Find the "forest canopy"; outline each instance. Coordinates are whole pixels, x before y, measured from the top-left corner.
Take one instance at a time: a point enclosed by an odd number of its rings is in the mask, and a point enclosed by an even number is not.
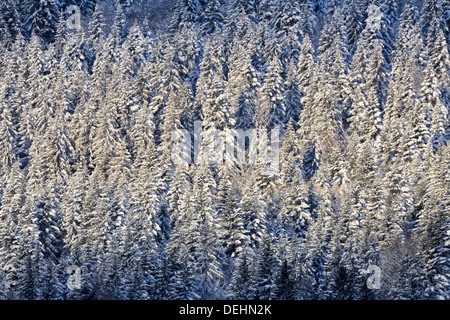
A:
[[[0,299],[124,299],[260,299],[450,299],[450,0],[237,0],[113,1],[3,0],[0,7]],[[219,138],[243,149],[243,158],[213,147]],[[374,288],[367,284],[369,270],[376,266],[381,270],[380,287]],[[191,160],[213,149],[208,161],[176,161],[175,150]],[[251,148],[251,137],[266,137],[268,142],[256,152]],[[263,154],[277,151],[277,166],[269,168]],[[73,274],[67,270],[78,270],[79,283],[72,283]],[[191,149],[177,149],[182,139]],[[244,161],[253,154],[253,163]],[[234,138],[244,131],[245,138]]]

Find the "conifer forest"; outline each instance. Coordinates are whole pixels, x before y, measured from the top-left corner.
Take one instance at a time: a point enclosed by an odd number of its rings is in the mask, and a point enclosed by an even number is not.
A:
[[[450,0],[0,0],[0,300],[450,300]]]

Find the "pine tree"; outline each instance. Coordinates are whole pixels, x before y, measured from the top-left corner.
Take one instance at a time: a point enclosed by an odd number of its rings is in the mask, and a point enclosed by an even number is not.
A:
[[[90,15],[93,14],[97,5],[97,0],[81,0],[76,3],[80,8],[82,12]]]
[[[223,168],[221,168],[224,172],[220,173],[219,180],[217,187],[216,204],[215,209],[222,228],[224,232],[220,240],[222,241],[224,247],[226,248],[225,253],[228,257],[236,255],[236,248],[242,249],[241,244],[240,234],[242,231],[242,219],[234,212],[238,202],[238,197],[236,187],[233,186],[233,182],[236,178],[230,172]]]
[[[28,214],[29,222],[21,221],[21,228],[20,237],[23,239],[20,244],[18,251],[20,256],[19,258],[20,264],[18,267],[18,277],[17,281],[18,285],[13,299],[30,300],[39,300],[41,297],[41,286],[40,286],[44,263],[42,253],[39,246],[39,239],[38,241],[39,234],[35,225],[36,219],[29,215]],[[30,208],[28,207],[27,213],[30,213]]]
[[[5,174],[9,171],[12,165],[15,160],[15,156],[17,145],[17,132],[16,132],[13,120],[14,120],[9,105],[2,104],[3,110],[1,118],[0,127],[0,147],[2,151],[1,158],[1,163],[2,169]]]
[[[318,148],[316,140],[313,140],[308,143],[307,148],[307,149],[304,154],[303,158],[302,169],[304,178],[307,180],[311,179],[315,174],[319,168],[321,160],[321,150]]]
[[[92,68],[96,56],[96,52],[101,49],[101,42],[105,39],[104,24],[105,26],[104,20],[103,13],[99,5],[96,3],[91,20],[88,27],[87,38],[87,43],[89,47],[89,64]]]
[[[349,13],[345,15],[345,24],[347,29],[348,37],[349,51],[353,54],[356,50],[357,45],[357,41],[361,32],[363,28],[364,18],[361,11],[360,3],[357,2],[359,1],[344,0],[343,6],[343,10]]]
[[[194,293],[198,299],[210,299],[213,297],[220,297],[223,289],[221,286],[223,274],[222,263],[223,265],[223,249],[220,244],[221,231],[217,216],[214,211],[215,185],[211,170],[204,163],[198,169],[194,178],[192,194],[192,199],[191,210],[192,219],[186,231],[191,235],[186,244],[189,249],[189,268],[195,271],[198,281],[198,288]]]
[[[221,4],[219,0],[212,0],[207,2],[201,15],[200,22],[200,29],[202,34],[205,35],[214,33],[220,31],[222,28],[224,20],[224,17],[221,11]]]
[[[310,207],[307,202],[307,196],[302,185],[304,183],[302,177],[300,170],[296,170],[291,184],[288,188],[284,205],[280,213],[280,219],[282,219],[282,230],[286,232],[290,238],[302,243],[305,238],[312,219],[310,210]]]
[[[81,257],[80,255],[80,263],[83,269],[82,297],[94,297],[101,298],[104,293],[104,286],[103,282],[105,258],[107,255],[107,242],[110,240],[113,233],[113,223],[111,209],[111,194],[106,183],[106,179],[103,173],[99,169],[94,171],[89,178],[89,183],[84,202],[83,215],[79,236]]]
[[[54,0],[40,0],[38,1],[26,1],[27,15],[27,19],[28,20],[24,21],[25,25],[25,31],[29,38],[33,34],[37,35],[47,43],[52,42],[55,35],[59,12],[58,8]]]
[[[200,65],[200,71],[199,78],[197,82],[197,90],[196,101],[201,107],[204,124],[203,125],[205,131],[213,127],[220,129],[229,127],[228,123],[230,116],[230,112],[226,95],[226,85],[224,53],[222,47],[222,38],[219,34],[215,34],[205,49],[205,53]]]
[[[13,42],[16,38],[22,31],[22,24],[21,17],[19,13],[19,7],[16,1],[12,0],[8,0],[3,2],[0,6],[0,24],[1,28],[0,35],[0,39],[4,40],[8,42]]]
[[[302,107],[301,100],[302,96],[302,92],[300,90],[300,84],[299,82],[297,65],[295,63],[293,59],[289,64],[288,71],[286,78],[285,85],[284,83],[285,91],[284,91],[286,110],[286,117],[290,123],[292,120],[296,126],[300,118]]]
[[[295,287],[294,283],[292,267],[288,261],[288,260],[284,259],[281,268],[279,277],[277,280],[277,299],[284,300],[293,300],[295,297]]]
[[[285,1],[277,8],[273,18],[271,22],[273,31],[276,33],[279,38],[281,38],[286,35],[295,28],[298,28],[300,19],[300,7],[296,1]]]
[[[419,270],[418,244],[414,234],[410,234],[395,240],[389,247],[388,247],[380,252],[380,268],[383,270],[381,283],[382,297],[387,297],[387,299],[400,300],[406,300],[417,299],[417,295],[420,291],[417,281]]]
[[[261,24],[265,24],[270,22],[273,18],[275,13],[274,2],[271,0],[260,0],[257,6],[257,11],[258,23]]]
[[[169,32],[173,33],[180,30],[184,28],[189,28],[198,22],[199,12],[200,8],[200,4],[198,0],[177,0],[175,4],[173,9],[173,13],[171,19],[169,23],[168,30]]]
[[[299,170],[301,163],[301,151],[299,147],[299,138],[294,128],[295,123],[289,122],[284,136],[281,145],[279,152],[281,156],[280,163],[280,177],[284,178],[284,183],[286,186],[290,186]]]
[[[93,152],[93,165],[106,174],[107,182],[115,191],[119,193],[123,192],[130,174],[130,155],[126,147],[126,145],[117,123],[117,116],[114,109],[109,107],[105,102],[97,114],[94,125],[92,146]]]
[[[121,45],[124,41],[127,35],[127,28],[126,17],[125,12],[123,6],[120,2],[121,1],[117,1],[116,4],[116,10],[113,24],[111,32],[114,38],[118,45]]]
[[[243,249],[238,256],[234,261],[234,268],[232,276],[226,291],[226,297],[233,300],[249,300],[255,297],[254,288],[250,285],[253,283],[254,271],[254,254],[251,250],[247,249]]]
[[[239,206],[236,207],[236,211],[234,219],[234,227],[237,233],[236,238],[240,241],[236,245],[236,252],[241,251],[243,247],[247,246],[255,250],[259,248],[262,244],[263,236],[265,232],[266,224],[266,210],[264,200],[263,202],[261,191],[255,181],[256,177],[251,177],[247,185],[243,190],[243,194]]]
[[[260,106],[255,113],[255,124],[257,128],[264,128],[271,129],[278,127],[284,129],[284,125],[286,122],[286,107],[283,101],[284,83],[283,79],[281,77],[281,64],[278,57],[274,56],[269,62],[267,71],[264,77],[264,82],[261,88],[259,100],[260,102]],[[263,124],[267,123],[267,125]]]
[[[445,44],[446,40],[442,29],[439,28],[437,19],[437,16],[431,23],[428,33],[427,44],[427,51],[428,59],[421,90],[422,102],[422,106],[431,118],[430,129],[431,138],[434,149],[438,145],[440,141],[446,141],[446,133],[448,129],[448,116],[449,96],[447,83],[449,83],[448,72],[450,65],[450,61],[448,48]]]
[[[61,196],[61,208],[63,216],[62,219],[62,230],[64,237],[64,254],[77,261],[81,257],[80,246],[80,239],[79,235],[82,223],[82,217],[84,206],[84,199],[88,186],[85,179],[87,179],[87,171],[85,167],[79,166],[74,174],[69,178],[66,189]]]
[[[386,159],[383,161],[390,161],[394,155],[398,150],[402,132],[409,131],[411,135],[411,140],[413,135],[405,125],[407,123],[414,122],[413,118],[418,116],[415,109],[418,102],[417,85],[417,80],[421,75],[421,67],[422,59],[420,51],[421,43],[417,41],[418,26],[414,20],[418,14],[416,8],[411,5],[407,5],[404,10],[400,19],[399,34],[392,56],[393,63],[391,76],[392,80],[388,94],[386,104],[384,108],[383,125],[381,136],[384,146]],[[402,91],[402,95],[397,93]]]
[[[192,209],[192,183],[187,181],[184,187],[184,193],[180,193],[179,206],[171,236],[164,249],[164,254],[161,260],[163,265],[160,265],[159,268],[164,267],[164,269],[159,271],[159,275],[158,279],[163,285],[157,282],[156,289],[160,298],[166,296],[172,299],[180,300],[185,299],[198,299],[198,283],[196,279],[196,271],[191,266],[189,248],[188,229],[191,225],[193,216],[191,215]]]
[[[447,299],[449,290],[448,269],[448,245],[445,241],[448,237],[448,210],[449,206],[448,183],[448,173],[446,173],[448,166],[448,147],[441,145],[435,156],[433,163],[429,169],[424,203],[425,209],[419,218],[419,229],[421,233],[420,246],[421,267],[422,271],[419,277],[422,289],[420,296],[423,299]]]
[[[254,281],[255,289],[255,295],[253,299],[258,300],[272,300],[276,298],[277,290],[276,282],[278,266],[279,263],[276,258],[272,245],[272,241],[271,237],[267,234],[265,234],[262,241],[262,245],[257,254],[257,266],[256,273]]]
[[[0,211],[0,215],[2,223],[0,230],[2,236],[2,240],[0,246],[2,254],[2,277],[5,283],[5,287],[1,297],[4,299],[15,299],[19,284],[19,275],[21,263],[18,256],[21,248],[21,241],[19,237],[21,230],[21,213],[25,204],[25,177],[19,167],[19,163],[15,162],[8,177],[9,178],[2,195],[2,205]]]
[[[36,248],[40,253],[39,263],[43,264],[38,267],[40,272],[39,277],[40,285],[35,288],[40,290],[39,299],[61,299],[62,285],[59,279],[54,277],[58,272],[58,266],[62,255],[63,237],[61,230],[62,216],[60,202],[61,204],[59,189],[56,184],[56,180],[46,174],[45,167],[39,164],[38,159],[40,154],[33,154],[30,170],[28,171],[27,200],[27,205],[33,218],[36,235],[34,242]]]
[[[330,258],[330,245],[332,230],[332,225],[335,219],[331,201],[330,202],[331,194],[325,196],[319,204],[317,215],[312,222],[307,234],[305,241],[302,246],[304,249],[303,259],[305,259],[305,264],[302,268],[301,273],[304,278],[302,287],[300,290],[305,299],[324,299],[326,290],[326,282],[327,276],[325,268]]]
[[[429,31],[433,28],[432,25],[433,23],[437,23],[438,28],[443,28],[445,20],[444,22],[445,12],[444,14],[442,3],[445,3],[445,1],[433,0],[424,0],[422,5],[420,19],[420,23],[422,34],[425,40],[429,38]]]
[[[252,63],[252,52],[254,48],[249,48],[250,52],[247,52],[242,45],[236,44],[230,58],[228,80],[227,84],[228,97],[231,109],[237,111],[232,115],[236,120],[235,129],[248,130],[254,128],[254,118],[258,92],[260,85],[257,72]]]
[[[350,77],[352,92],[352,106],[350,112],[350,130],[352,134],[358,136],[361,141],[375,139],[378,135],[381,128],[381,98],[382,94],[379,89],[380,81],[380,72],[382,57],[382,47],[378,41],[375,42],[372,51],[368,52],[364,40],[364,32],[361,37],[362,42],[358,42],[358,49],[353,58],[350,73]]]

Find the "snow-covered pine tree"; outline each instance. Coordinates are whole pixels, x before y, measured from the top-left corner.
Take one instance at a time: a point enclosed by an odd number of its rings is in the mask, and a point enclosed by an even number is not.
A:
[[[98,0],[82,0],[78,1],[73,1],[75,5],[79,6],[81,12],[90,15],[94,13],[96,5],[98,4]],[[66,2],[70,2],[68,1],[66,0]]]
[[[225,296],[229,299],[236,300],[249,300],[255,297],[255,289],[250,285],[254,282],[253,278],[255,275],[255,267],[254,263],[255,259],[255,255],[253,251],[245,247],[240,253],[234,261],[234,269],[229,283],[227,287],[225,292]]]
[[[0,39],[6,41],[7,46],[10,46],[11,44],[22,31],[22,24],[21,17],[19,13],[19,8],[17,0],[4,0],[0,6]]]
[[[276,299],[285,300],[295,300],[298,296],[298,275],[296,272],[295,268],[299,261],[299,253],[298,251],[299,243],[295,238],[290,241],[288,234],[283,231],[275,243],[276,247],[275,251],[279,261],[279,267],[276,280],[275,280],[277,288]]]
[[[353,55],[356,50],[357,46],[357,41],[361,32],[363,28],[364,20],[364,16],[360,10],[362,10],[359,1],[344,0],[343,5],[343,11],[349,13],[345,15],[345,23],[347,31],[348,37],[349,52]]]
[[[429,155],[434,158],[428,172],[426,191],[424,203],[425,209],[419,217],[418,226],[420,233],[420,245],[421,271],[418,276],[421,286],[419,298],[423,299],[436,299],[443,300],[448,299],[449,286],[448,271],[448,222],[450,197],[448,192],[449,188],[449,178],[448,169],[449,165],[448,146],[440,144],[438,149],[435,155]]]
[[[448,5],[442,5],[447,1],[437,0],[424,0],[422,4],[420,18],[420,24],[423,38],[428,40],[429,36],[428,31],[432,28],[432,24],[437,22],[438,28],[445,28],[445,16],[444,7],[448,8]]]
[[[131,208],[130,213],[124,217],[124,223],[121,229],[122,238],[121,249],[121,269],[124,274],[125,278],[122,285],[120,296],[127,300],[144,300],[149,298],[154,292],[154,281],[157,265],[158,248],[156,242],[156,235],[158,230],[158,226],[155,222],[155,212],[154,208],[140,208],[135,206]],[[154,193],[149,196],[155,198]],[[136,191],[132,189],[131,192]]]
[[[59,263],[62,253],[63,238],[61,230],[62,215],[60,204],[60,191],[57,185],[55,176],[49,174],[45,165],[41,162],[45,155],[45,150],[33,146],[31,154],[30,168],[27,173],[26,208],[23,210],[30,215],[23,214],[24,219],[29,219],[29,224],[31,224],[29,231],[34,230],[28,235],[34,239],[31,242],[35,250],[39,251],[38,257],[34,254],[28,258],[30,263],[34,263],[33,260],[38,258],[38,263],[36,275],[40,284],[29,290],[39,290],[39,295],[33,299],[61,299],[62,287],[61,279],[55,275],[60,273],[59,267]],[[27,271],[30,265],[25,265]]]
[[[223,26],[224,21],[224,17],[222,12],[221,3],[219,0],[209,0],[206,4],[200,16],[200,26],[199,26],[201,34],[204,35],[212,34],[216,32],[220,32]]]
[[[0,143],[1,157],[0,155],[1,166],[3,174],[7,174],[15,161],[17,149],[17,134],[14,121],[14,116],[11,111],[14,110],[14,105],[12,109],[9,104],[9,99],[2,99],[2,103],[0,105],[2,109],[2,113],[0,117]]]
[[[230,1],[230,7],[238,10],[243,9],[243,11],[252,21],[257,22],[256,18],[257,4],[261,1],[257,0],[234,0]]]
[[[127,21],[125,11],[123,5],[120,1],[116,1],[115,5],[116,9],[112,28],[111,33],[112,34],[116,44],[121,45],[125,40],[127,36],[128,31],[127,28]]]
[[[19,220],[20,230],[18,236],[21,240],[18,247],[17,253],[18,257],[17,258],[20,263],[17,267],[18,272],[17,281],[17,288],[12,299],[29,300],[37,300],[42,299],[42,287],[41,283],[44,272],[43,270],[46,264],[44,260],[39,241],[39,232],[36,224],[37,222],[29,203],[26,202]]]
[[[115,108],[111,108],[108,102],[102,102],[94,120],[94,127],[92,131],[92,151],[93,165],[99,170],[105,174],[109,185],[113,188],[117,187],[122,188],[129,177],[130,161],[130,155],[126,147],[125,141],[117,122],[117,114]],[[124,190],[114,189],[119,192]]]
[[[380,12],[382,13],[381,20],[381,26],[380,30],[381,36],[381,40],[383,44],[383,57],[385,60],[384,65],[386,65],[387,72],[390,72],[392,67],[392,62],[391,55],[397,35],[397,28],[399,17],[399,6],[398,1],[392,0],[384,0],[380,2]]]
[[[59,12],[56,2],[53,0],[46,0],[32,1],[28,0],[25,1],[26,15],[26,19],[24,22],[24,30],[27,37],[31,37],[32,34],[36,34],[38,36],[46,43],[52,42],[55,35],[56,29],[56,25],[58,20]]]
[[[301,244],[306,237],[307,232],[312,220],[309,204],[307,202],[307,194],[304,189],[302,174],[298,166],[294,172],[294,176],[290,184],[287,188],[283,207],[280,213],[279,219],[281,219],[282,231],[287,233],[288,238],[295,243]]]
[[[256,9],[257,16],[258,20],[258,24],[265,24],[270,23],[273,18],[275,14],[275,4],[273,0],[261,0],[257,2]]]
[[[416,20],[418,15],[417,9],[411,4],[407,4],[404,9],[401,15],[398,36],[392,56],[393,63],[391,77],[392,78],[384,109],[383,122],[383,127],[381,133],[381,137],[384,149],[384,161],[390,161],[393,154],[397,152],[399,142],[402,134],[404,134],[405,124],[410,122],[414,116],[413,111],[418,100],[416,83],[421,70],[420,65],[420,55],[416,57],[417,43],[413,40],[414,34],[418,32]],[[403,120],[408,118],[408,122]]]
[[[99,169],[93,171],[89,178],[85,197],[80,230],[78,235],[80,250],[80,266],[83,271],[81,294],[82,298],[95,297],[93,296],[101,297],[103,293],[103,287],[102,280],[103,274],[102,267],[105,267],[106,245],[112,234],[111,207],[109,203],[111,198],[109,192],[104,173]]]
[[[205,49],[204,55],[200,65],[200,72],[197,84],[197,89],[196,102],[202,109],[204,132],[211,128],[224,129],[229,126],[230,112],[228,102],[226,98],[226,92],[225,59],[223,49],[223,38],[219,33],[215,33]]]
[[[190,236],[186,241],[189,253],[188,264],[188,268],[194,270],[197,277],[198,287],[193,293],[198,299],[210,299],[214,297],[220,297],[223,293],[223,268],[224,250],[219,240],[222,236],[223,231],[220,227],[217,215],[214,211],[216,192],[216,183],[214,180],[213,173],[207,164],[204,163],[199,166],[194,174],[191,203],[189,215],[192,215],[190,223],[186,230]]]
[[[293,181],[296,174],[301,165],[301,151],[299,147],[299,138],[295,129],[294,128],[295,122],[294,124],[292,121],[287,124],[287,128],[281,144],[280,151],[280,177],[282,177],[285,186],[290,186]],[[301,181],[297,181],[298,184]]]
[[[302,257],[305,262],[300,273],[303,279],[300,288],[300,295],[305,299],[322,299],[325,297],[327,273],[325,268],[329,259],[329,254],[332,229],[335,220],[335,216],[330,199],[332,195],[326,195],[320,202],[316,218],[312,221],[304,242],[301,246],[304,250]]]
[[[421,104],[428,114],[431,119],[430,127],[431,141],[435,150],[441,141],[445,143],[448,137],[448,133],[449,122],[448,118],[450,102],[450,96],[448,83],[450,83],[449,75],[450,65],[450,56],[443,29],[440,28],[439,21],[440,17],[434,15],[428,31],[427,46],[427,64],[424,73],[424,79],[421,90]]]
[[[172,197],[167,194],[174,177],[174,173],[180,159],[176,159],[175,155],[182,157],[180,161],[187,161],[190,163],[190,154],[183,153],[183,155],[175,154],[176,148],[176,144],[180,142],[190,147],[190,139],[182,134],[185,129],[182,117],[189,113],[192,102],[192,94],[191,87],[181,79],[181,72],[186,69],[179,59],[180,55],[180,48],[169,47],[167,52],[165,61],[163,64],[160,87],[150,102],[149,109],[153,113],[152,120],[156,124],[154,137],[157,144],[157,148],[159,155],[158,161],[160,164],[156,172],[158,191],[161,201],[159,211],[163,239],[169,239],[172,214],[169,207],[173,204],[167,202]]]
[[[447,31],[446,33],[447,37],[447,41],[449,44],[450,40],[450,2],[447,0],[443,0],[442,3],[443,16],[444,26],[447,26]]]
[[[260,91],[259,100],[259,106],[255,111],[255,124],[256,128],[260,128],[273,129],[278,127],[283,131],[286,122],[286,107],[283,100],[284,85],[284,81],[281,76],[282,69],[280,60],[278,56],[273,56],[268,63],[267,71],[264,77],[263,84]]]
[[[103,14],[101,8],[97,2],[93,14],[88,26],[87,37],[87,43],[89,51],[88,52],[88,58],[90,69],[90,71],[96,58],[96,54],[102,47],[101,42],[104,40],[105,36],[104,28],[105,26]]]
[[[198,0],[177,0],[174,6],[172,15],[168,27],[168,32],[174,33],[184,28],[190,28],[194,26],[198,22],[199,16],[200,4]]]
[[[8,179],[2,195],[2,203],[0,211],[0,218],[2,222],[0,226],[1,237],[0,248],[2,255],[1,263],[2,271],[1,273],[4,280],[4,290],[1,297],[7,300],[16,298],[17,296],[20,262],[18,254],[21,242],[19,237],[21,225],[19,223],[25,202],[25,196],[26,180],[18,162],[15,162],[12,166],[11,170],[9,174],[4,173]]]
[[[349,238],[348,229],[348,206],[349,195],[342,202],[343,204],[341,213],[335,223],[330,240],[329,251],[329,257],[325,263],[326,275],[327,283],[324,298],[329,299],[336,299],[341,300],[350,299],[353,294],[354,279],[350,278],[355,275],[351,273],[349,261],[345,259],[345,245]]]
[[[312,39],[316,37],[317,31],[316,33],[317,24],[318,20],[316,15],[314,15],[314,4],[312,0],[305,0],[300,3],[300,9],[299,24],[304,35],[308,36]]]
[[[236,248],[241,248],[240,246],[242,239],[240,239],[240,233],[242,229],[242,218],[235,214],[235,209],[239,200],[238,199],[237,188],[232,184],[237,178],[231,174],[227,168],[221,167],[220,175],[218,178],[217,193],[215,201],[216,205],[215,207],[220,225],[223,230],[220,241],[222,241],[225,252],[227,258],[235,256]]]
[[[381,94],[379,90],[380,81],[380,72],[382,57],[382,45],[375,39],[370,52],[365,41],[365,34],[369,31],[365,30],[362,35],[358,44],[358,48],[353,58],[350,70],[350,75],[351,95],[352,105],[350,111],[350,131],[352,143],[355,139],[359,139],[359,141],[374,140],[378,135],[381,128]]]
[[[293,28],[298,28],[300,19],[300,6],[298,1],[287,0],[289,1],[283,1],[279,6],[275,7],[275,12],[273,18],[270,22],[272,30],[276,34],[279,39],[281,39],[286,36],[291,32]]]
[[[240,129],[245,131],[254,128],[254,117],[258,94],[258,92],[260,85],[257,72],[252,64],[252,49],[251,47],[248,53],[247,50],[243,50],[242,45],[236,45],[230,57],[229,72],[227,85],[228,97],[232,110],[235,110],[235,114],[231,114],[235,120],[235,129]]]
[[[48,79],[44,75],[46,63],[42,46],[42,43],[38,35],[34,34],[26,45],[26,48],[24,54],[25,56],[23,68],[26,68],[23,74],[25,83],[23,85],[26,90],[26,101],[28,105],[26,106],[33,118],[38,111],[38,107],[42,110],[50,105],[49,101],[44,100],[43,89]],[[37,123],[40,120],[36,120]]]
[[[299,120],[302,109],[301,99],[302,97],[302,93],[300,90],[300,85],[298,75],[298,66],[293,58],[289,64],[285,83],[284,85],[285,89],[284,93],[285,99],[286,113],[286,117],[289,122],[293,121],[296,129],[297,129],[297,124]]]
[[[278,276],[279,266],[280,263],[276,256],[272,242],[272,238],[269,233],[265,233],[262,238],[261,247],[257,250],[256,259],[257,262],[256,271],[253,282],[254,288],[254,297],[251,299],[258,300],[272,300],[276,298],[277,294],[277,289],[276,280]]]
[[[87,179],[87,171],[85,166],[79,165],[75,173],[69,177],[67,181],[67,186],[61,196],[62,224],[62,231],[64,239],[64,247],[63,254],[66,259],[70,259],[73,264],[79,260],[82,253],[80,252],[81,240],[79,235],[81,231],[83,209],[85,205],[84,202],[88,186]]]
[[[236,227],[236,231],[240,232],[235,236],[240,240],[236,247],[236,251],[239,252],[243,247],[247,246],[255,250],[262,246],[263,235],[265,234],[267,215],[265,204],[262,197],[262,193],[257,184],[256,177],[252,175],[248,181],[242,192],[242,197],[240,203],[235,209],[236,211],[234,220],[234,224]]]
[[[173,221],[173,226],[170,238],[164,248],[163,254],[161,255],[155,290],[157,297],[162,298],[166,297],[177,300],[198,298],[197,294],[199,289],[195,269],[191,268],[190,255],[188,243],[189,232],[187,231],[192,222],[192,183],[191,178],[185,176],[180,172],[176,172],[172,186],[179,185],[183,191],[179,196],[177,203],[178,207],[173,211],[176,218]],[[177,166],[177,171],[182,167]],[[181,185],[182,179],[185,184]]]

